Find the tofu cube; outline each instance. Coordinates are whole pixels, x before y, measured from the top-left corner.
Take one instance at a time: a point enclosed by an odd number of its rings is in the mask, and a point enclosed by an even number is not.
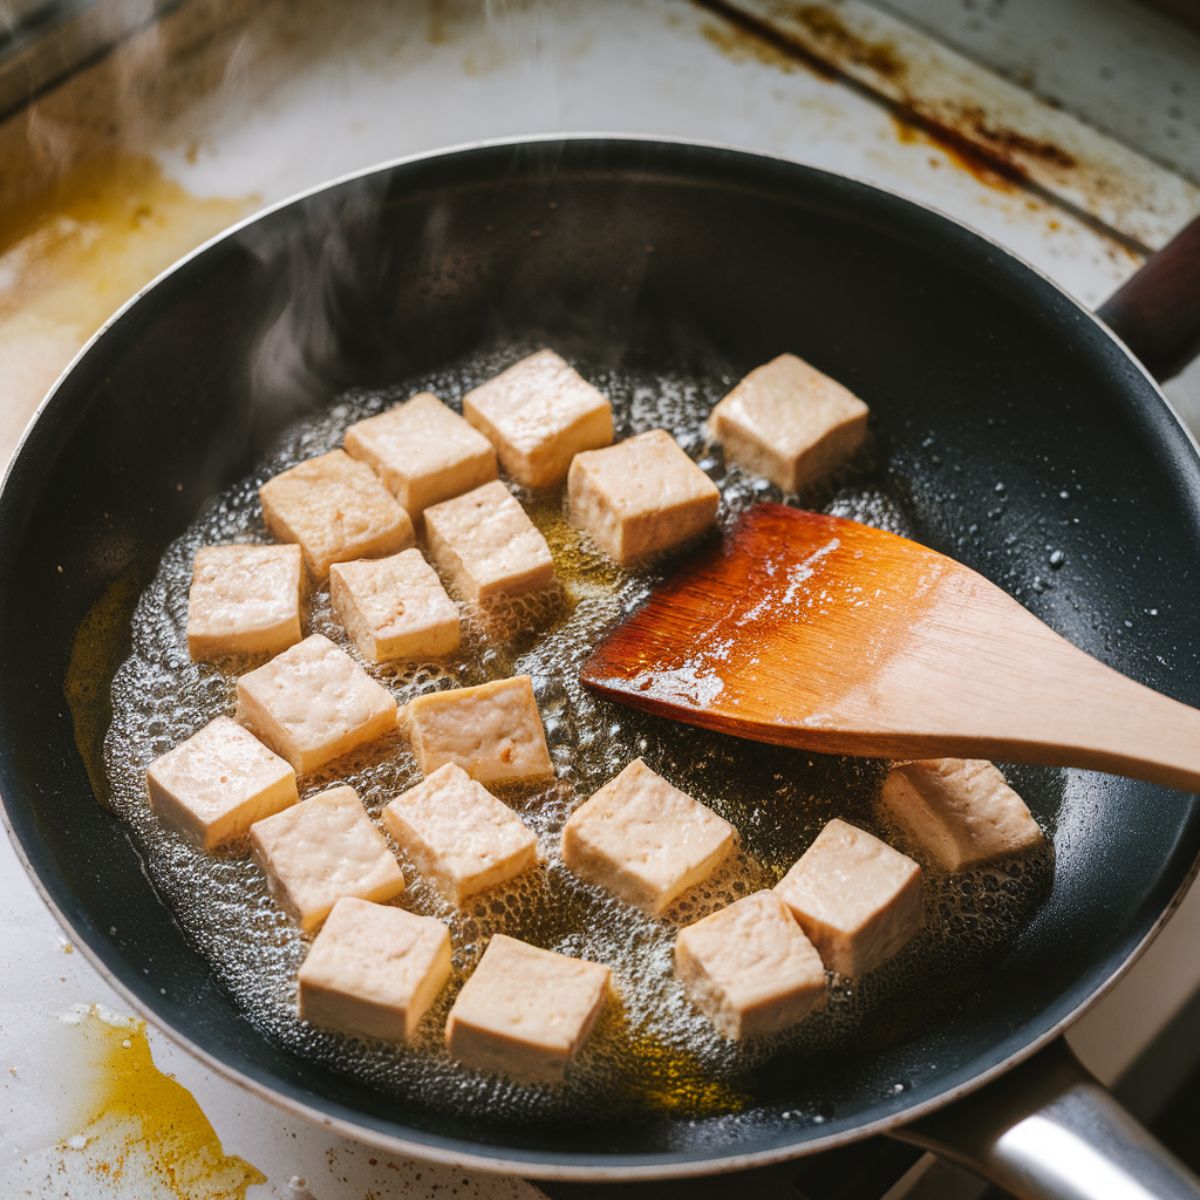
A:
[[[352,897],[338,899],[298,972],[300,1018],[317,1025],[351,1034],[398,1041],[412,1040],[423,1017],[451,973],[451,939],[446,925],[435,919]]]
[[[571,464],[568,485],[571,520],[591,537],[604,552],[623,565],[668,551],[698,536],[714,522],[719,502],[719,490],[664,429],[641,434],[607,448],[578,455]]]
[[[448,762],[456,765],[482,784],[500,784],[542,780],[554,777],[544,732],[529,676],[520,676],[476,686],[432,693],[415,698],[406,707],[402,717],[421,771],[428,777]]]
[[[409,516],[367,466],[353,459],[339,449],[294,466],[265,483],[258,491],[267,528],[281,541],[299,543],[312,576],[323,581],[332,563],[390,554],[414,544],[414,530]]]
[[[426,538],[430,554],[463,596],[470,600],[486,600],[501,594],[517,594],[547,587],[554,582],[554,563],[546,540],[504,484],[495,480],[464,495],[429,508],[425,513]]]
[[[496,454],[489,440],[431,393],[421,393],[383,413],[352,424],[346,431],[344,442],[346,453],[372,467],[413,520],[428,506],[453,497],[497,478]]]
[[[612,409],[608,400],[553,351],[541,349],[464,396],[463,406],[465,418],[491,441],[507,474],[528,487],[548,487],[560,483],[566,476],[572,457],[581,451],[609,445],[613,437]]]
[[[254,822],[296,803],[298,799],[295,771],[236,721],[220,716],[154,762],[146,773],[150,803],[162,820],[206,851],[243,835]]]
[[[445,764],[420,783],[390,802],[382,814],[385,828],[447,900],[459,907],[472,895],[512,879],[537,862],[537,838],[512,811],[454,763]]]
[[[409,549],[391,557],[333,564],[330,569],[331,600],[336,615],[364,658],[376,663],[405,659],[440,657],[457,651],[460,641],[460,614],[456,605],[447,594],[436,572],[417,549]]]
[[[768,479],[786,492],[795,492],[830,472],[859,449],[867,435],[868,407],[849,390],[793,354],[784,354],[750,372],[713,409],[709,422],[710,434],[723,445],[727,456],[745,468]]]
[[[841,975],[852,978],[863,976],[897,953],[919,930],[923,923],[921,872],[918,864],[870,834],[837,818],[829,822],[775,889],[817,949],[826,966]]]
[[[251,845],[274,895],[306,932],[320,925],[340,898],[349,897],[382,902],[394,898],[406,886],[401,869],[385,838],[375,827],[353,788],[339,785],[253,824],[250,830]]]
[[[236,717],[287,760],[299,774],[306,774],[394,730],[397,704],[391,693],[370,678],[349,655],[320,634],[312,635],[260,667],[238,678]]]
[[[691,1000],[725,1038],[739,1040],[778,1032],[799,1023],[826,1000],[826,973],[819,954],[777,895],[761,890],[679,931],[675,947],[675,971]]]
[[[707,877],[735,845],[736,833],[729,823],[655,773],[639,757],[571,814],[564,828],[561,842],[564,862],[579,877],[600,886],[651,915],[659,916],[678,896]]]
[[[476,970],[463,986],[450,1012],[446,1028],[446,1044],[451,1055],[468,1066],[525,1082],[559,1083],[590,1032],[608,993],[611,970],[606,966],[541,949],[499,933],[492,938]]]
[[[1043,844],[1043,835],[1027,806],[994,765],[987,761],[946,758],[898,764],[891,769],[882,789],[880,805],[884,814],[948,871],[960,871],[1009,855],[1020,854]]]
[[[294,545],[225,545],[200,548],[195,555],[188,603],[187,636],[190,657],[198,662],[229,654],[277,653],[300,641],[303,570],[300,547]]]

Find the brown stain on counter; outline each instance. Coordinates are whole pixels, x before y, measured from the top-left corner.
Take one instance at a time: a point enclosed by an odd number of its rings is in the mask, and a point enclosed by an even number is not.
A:
[[[828,53],[831,68],[844,62],[867,67],[884,77],[897,78],[907,74],[907,68],[890,41],[866,39],[850,30],[838,14],[829,6],[817,4],[803,4],[794,8],[791,15],[815,38]]]
[[[835,74],[817,60],[783,49],[773,42],[735,25],[706,22],[700,26],[700,34],[721,53],[736,62],[752,61],[770,66],[786,74],[804,69],[825,80],[834,78]]]
[[[997,171],[988,160],[968,149],[956,146],[951,140],[931,134],[926,128],[907,119],[894,110],[890,115],[898,143],[909,145],[920,144],[935,148],[940,152],[941,158],[931,158],[930,165],[935,167],[948,160],[951,165],[969,174],[979,182],[998,191],[1012,193],[1017,190],[1015,182],[1008,176]]]
[[[249,1186],[268,1182],[264,1174],[242,1158],[226,1154],[211,1123],[187,1088],[155,1066],[144,1022],[107,1020],[94,1005],[79,1021],[85,1058],[90,1056],[95,1083],[84,1128],[61,1145],[63,1154],[84,1153],[88,1172],[98,1182],[123,1181],[133,1195],[140,1181],[181,1200],[244,1200]]]
[[[850,28],[834,7],[822,4],[801,4],[786,8],[786,14],[804,33],[799,36],[726,0],[694,0],[700,7],[720,15],[728,24],[719,30],[702,29],[705,39],[739,62],[751,59],[773,65],[800,64],[826,80],[840,79],[889,107],[901,141],[926,140],[938,146],[953,163],[990,187],[1006,188],[1030,179],[1027,164],[1031,159],[1065,176],[1079,165],[1070,153],[1054,143],[1031,136],[1006,124],[999,116],[978,106],[925,94],[912,66],[890,40],[867,38]],[[875,78],[876,86],[861,78],[863,71]],[[757,42],[759,51],[749,49]]]

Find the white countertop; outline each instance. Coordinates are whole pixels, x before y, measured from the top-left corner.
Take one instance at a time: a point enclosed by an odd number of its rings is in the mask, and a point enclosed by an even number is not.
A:
[[[20,301],[0,310],[0,376],[8,385],[0,414],[0,453],[6,455],[45,386],[94,325],[148,275],[242,212],[340,174],[397,156],[487,137],[568,130],[636,132],[723,142],[859,176],[950,212],[1012,248],[1090,305],[1101,300],[1136,267],[1140,255],[1077,213],[1088,199],[1059,203],[1052,187],[1036,193],[961,168],[952,152],[906,129],[860,85],[823,76],[738,33],[720,17],[690,3],[614,0],[604,5],[464,4],[250,6],[235,0],[196,0],[45,100],[34,119],[0,130],[0,164],[27,150],[29,170],[70,163],[72,139],[95,130],[74,113],[100,87],[121,97],[111,170],[90,176],[88,195],[44,216],[30,238],[0,257],[0,292]],[[6,1195],[160,1197],[240,1196],[247,1171],[214,1158],[196,1112],[188,1115],[191,1142],[167,1147],[177,1161],[204,1160],[189,1184],[163,1174],[163,1148],[131,1117],[94,1125],[91,1112],[111,1086],[111,1053],[139,1054],[138,1033],[80,1015],[75,1006],[105,1005],[119,1018],[129,1013],[80,952],[68,946],[5,842],[0,840],[0,1180]],[[293,1177],[303,1177],[316,1200],[395,1195],[537,1195],[530,1185],[400,1162],[299,1123],[221,1079],[151,1030],[153,1061],[190,1091],[229,1155],[242,1156],[267,1178],[244,1194],[296,1198]],[[1175,32],[1135,4],[1105,0],[1106,29],[1137,33],[1137,51],[1123,58],[1121,37],[1092,31],[1071,49],[1074,63],[1117,64],[1145,111],[1163,113],[1150,147],[1170,159],[1169,124],[1187,126],[1172,167],[1140,167],[1119,144],[1085,130],[1099,160],[1111,151],[1152,191],[1144,207],[1116,217],[1150,247],[1162,244],[1192,194],[1177,167],[1195,168],[1198,96],[1177,94],[1174,75],[1200,90],[1200,41]],[[1197,892],[1134,971],[1076,1028],[1071,1040],[1106,1080],[1116,1076],[1200,983],[1193,947],[1200,932],[1200,897]],[[1068,38],[1081,6],[1064,0],[1057,18],[1027,1],[988,9],[989,35],[938,0],[922,0],[899,8],[975,54],[996,46],[996,65],[1015,75],[1046,36]],[[131,235],[95,197],[142,191],[149,214]],[[1119,136],[1137,140],[1107,88],[1094,120]],[[1194,371],[1170,389],[1181,410],[1200,416],[1200,372]],[[153,69],[168,44],[181,56],[168,72]],[[850,20],[875,19],[864,5],[839,9]],[[1032,102],[1036,121],[1071,120]],[[1067,88],[1048,63],[1048,87]],[[937,58],[942,46],[912,33]],[[1065,97],[1086,113],[1088,99]]]

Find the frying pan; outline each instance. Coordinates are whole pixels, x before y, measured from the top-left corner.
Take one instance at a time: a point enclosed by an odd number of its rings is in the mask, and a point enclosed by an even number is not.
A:
[[[1057,859],[1052,893],[963,1004],[889,1042],[854,1048],[759,1097],[749,1112],[690,1122],[669,1115],[542,1126],[449,1116],[380,1094],[278,1048],[242,1019],[154,892],[123,825],[100,804],[88,776],[104,721],[104,679],[128,648],[128,606],[162,554],[207,497],[245,475],[280,429],[351,385],[395,382],[501,340],[543,341],[585,365],[744,371],[786,348],[808,356],[869,400],[880,449],[921,539],[993,577],[1071,640],[1133,677],[1192,705],[1200,704],[1200,458],[1148,373],[1093,315],[999,247],[940,215],[856,181],[727,149],[641,140],[580,138],[483,145],[397,163],[320,188],[243,224],[191,255],[125,307],[75,360],[32,422],[0,492],[0,793],[19,854],[69,933],[132,1004],[208,1064],[289,1110],[394,1151],[538,1177],[613,1179],[698,1174],[789,1159],[887,1130],[973,1162],[1022,1195],[1194,1195],[1187,1172],[1146,1139],[1067,1055],[1057,1037],[1131,963],[1180,900],[1200,853],[1196,798],[1133,781],[1081,772],[1030,772],[1031,799],[1054,820]],[[1163,367],[1185,357],[1186,303],[1148,313],[1143,292],[1131,286],[1110,309]],[[815,1087],[829,1096],[824,1122],[795,1120],[796,1096]],[[91,690],[67,674],[72,645],[93,665]],[[998,482],[1007,494],[1004,519],[992,519]],[[1057,572],[1046,565],[1051,544],[1066,560]],[[1178,261],[1155,267],[1170,282]]]

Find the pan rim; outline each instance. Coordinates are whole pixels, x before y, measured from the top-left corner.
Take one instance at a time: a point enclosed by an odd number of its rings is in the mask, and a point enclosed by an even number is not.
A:
[[[782,1146],[726,1156],[692,1148],[649,1154],[627,1154],[596,1162],[595,1152],[512,1151],[497,1155],[462,1147],[462,1138],[443,1135],[397,1136],[357,1119],[319,1109],[293,1094],[294,1086],[268,1083],[208,1051],[155,1010],[152,998],[142,998],[110,967],[90,941],[92,931],[74,922],[51,896],[42,878],[33,868],[0,795],[0,817],[27,877],[62,928],[73,936],[89,962],[124,1001],[182,1049],[221,1076],[287,1112],[340,1135],[392,1152],[440,1164],[542,1180],[643,1181],[715,1175],[774,1164],[818,1153],[901,1128],[986,1085],[1051,1043],[1095,1004],[1128,972],[1174,913],[1200,870],[1200,856],[1195,859],[1166,905],[1118,965],[1078,1003],[1043,1032],[992,1065],[926,1099],[854,1127]],[[514,150],[535,145],[591,142],[607,148],[664,146],[726,154],[848,183],[938,218],[986,245],[1034,276],[1105,334],[1152,390],[1176,435],[1181,434],[1194,455],[1200,458],[1200,446],[1154,378],[1104,320],[1018,254],[938,207],[903,196],[856,176],[826,171],[782,156],[761,153],[720,142],[640,134],[583,133],[534,135],[485,139],[399,157],[338,176],[257,210],[202,243],[149,281],[107,319],[69,362],[33,413],[0,480],[0,499],[7,495],[13,473],[35,429],[79,364],[122,318],[159,285],[216,246],[279,211],[350,182],[430,160],[447,159],[488,149]]]

